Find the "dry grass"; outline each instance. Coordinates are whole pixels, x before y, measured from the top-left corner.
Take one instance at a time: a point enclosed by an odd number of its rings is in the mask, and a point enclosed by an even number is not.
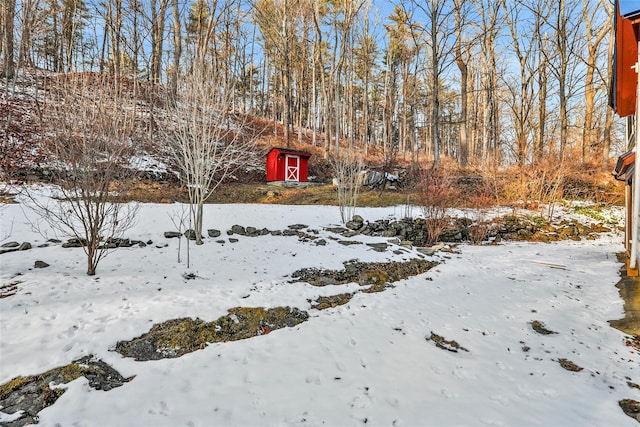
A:
[[[295,205],[338,205],[337,195],[332,185],[321,185],[304,188],[286,188],[269,185],[264,183],[248,184],[222,184],[206,202],[219,204],[234,203],[284,204]],[[128,199],[148,203],[172,203],[177,202],[188,203],[188,198],[185,190],[178,184],[170,182],[141,181],[136,182],[130,189],[128,193]],[[365,190],[360,193],[358,200],[358,206],[380,207],[401,205],[405,204],[412,192],[408,191],[394,192],[380,192],[376,190]]]

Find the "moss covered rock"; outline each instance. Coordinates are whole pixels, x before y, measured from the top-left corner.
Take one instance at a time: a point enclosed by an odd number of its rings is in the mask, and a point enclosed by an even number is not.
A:
[[[185,354],[204,348],[208,343],[234,341],[267,334],[274,330],[298,325],[308,319],[308,314],[296,308],[284,307],[278,307],[267,309],[260,307],[238,307],[230,309],[228,314],[212,322],[206,322],[200,319],[184,318],[170,320],[153,326],[150,331],[129,341],[121,341],[116,344],[116,351],[126,357],[131,357],[141,361],[180,357]]]
[[[132,379],[122,377],[118,372],[101,360],[95,359],[90,355],[66,365],[53,369],[41,374],[23,377],[17,377],[4,384],[0,385],[0,406],[5,413],[12,414],[18,411],[22,411],[22,416],[14,421],[3,423],[5,427],[19,427],[31,424],[37,423],[37,414],[43,409],[54,404],[57,399],[65,392],[65,388],[60,388],[55,386],[68,383],[82,376],[88,379],[89,385],[95,389],[107,391],[120,386]]]

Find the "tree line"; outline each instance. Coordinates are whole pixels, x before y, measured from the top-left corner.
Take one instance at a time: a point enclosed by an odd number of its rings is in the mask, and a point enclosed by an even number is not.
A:
[[[3,78],[10,80],[18,69],[28,67],[64,73],[95,70],[113,77],[115,88],[126,78],[136,84],[162,85],[174,104],[182,86],[195,71],[213,76],[230,111],[267,118],[280,125],[288,145],[309,137],[314,145],[323,147],[326,156],[347,146],[381,155],[385,161],[401,158],[414,164],[427,161],[438,167],[443,158],[453,159],[462,166],[485,161],[526,166],[552,159],[559,161],[571,158],[605,167],[617,140],[613,113],[607,105],[607,88],[612,69],[613,35],[613,6],[609,0],[397,0],[380,4],[367,0],[110,0],[2,0],[0,34]]]

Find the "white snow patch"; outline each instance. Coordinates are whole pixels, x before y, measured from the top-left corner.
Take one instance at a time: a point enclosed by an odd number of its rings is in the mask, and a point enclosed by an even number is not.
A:
[[[356,294],[348,304],[323,311],[310,310],[310,299],[359,289],[357,284],[318,288],[302,283],[291,283],[291,273],[302,267],[341,268],[344,260],[397,261],[418,256],[417,252],[375,252],[365,245],[340,246],[323,227],[338,223],[338,207],[265,205],[205,205],[205,228],[221,229],[223,236],[190,248],[191,269],[186,266],[185,244],[182,240],[182,263],[177,263],[178,239],[164,239],[163,232],[175,229],[170,217],[180,205],[141,205],[137,224],[126,237],[153,242],[144,248],[117,249],[102,261],[94,278],[84,274],[86,260],[81,249],[64,249],[59,245],[37,248],[45,239],[31,229],[19,204],[0,208],[0,236],[6,224],[13,224],[10,240],[31,242],[35,249],[1,255],[1,285],[17,284],[17,294],[0,300],[0,384],[16,376],[41,373],[91,354],[110,364],[132,382],[107,392],[92,390],[84,378],[70,382],[62,398],[39,414],[40,425],[112,426],[307,425],[441,426],[544,425],[634,426],[638,423],[621,412],[617,402],[625,397],[640,400],[640,391],[627,387],[627,378],[639,384],[638,354],[624,344],[624,335],[606,322],[623,316],[623,303],[615,287],[619,266],[615,254],[623,249],[620,235],[614,232],[595,241],[542,243],[510,243],[497,246],[460,246],[460,254],[439,254],[443,263],[428,273],[395,283],[395,287],[379,294]],[[112,351],[118,341],[131,339],[148,331],[153,324],[182,316],[214,321],[235,306],[276,306],[291,305],[310,312],[308,322],[248,340],[216,344],[176,359],[140,363]],[[294,223],[303,223],[327,240],[327,246],[316,246],[285,236],[238,237],[238,243],[229,243],[225,232],[235,224],[281,230]],[[405,207],[358,209],[366,221],[399,216]],[[428,338],[432,332],[459,343],[470,352],[453,353],[437,348]],[[530,328],[530,321],[540,320],[556,334],[542,337]],[[565,357],[585,369],[578,373],[565,371],[557,361]],[[47,261],[49,268],[32,269],[35,260]],[[554,269],[533,260],[565,265],[566,269]],[[184,280],[185,272],[195,273],[196,280]],[[381,238],[355,238],[361,241],[387,241]]]

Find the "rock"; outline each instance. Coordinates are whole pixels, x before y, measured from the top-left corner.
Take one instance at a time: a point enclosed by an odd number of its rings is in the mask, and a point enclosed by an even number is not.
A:
[[[237,307],[229,310],[228,314],[212,322],[205,322],[201,319],[183,318],[170,320],[153,326],[150,331],[141,336],[128,341],[121,341],[116,344],[115,351],[126,357],[132,357],[140,361],[179,357],[185,354],[205,348],[208,343],[234,341],[267,334],[277,329],[288,327],[293,327],[309,319],[308,313],[295,308],[287,307],[277,307],[266,309],[259,307]]]
[[[195,230],[191,229],[189,229],[184,232],[185,239],[186,238],[189,240],[195,241],[196,239],[196,235]]]
[[[403,240],[400,242],[400,246],[408,249],[412,249],[413,246],[413,242],[409,240]]]
[[[17,249],[18,251],[22,251],[32,249],[32,245],[28,242],[23,242]]]
[[[348,231],[348,230],[342,227],[326,227],[325,230],[333,233],[340,234],[344,233],[344,232]]]
[[[367,243],[367,246],[371,247],[374,251],[381,252],[385,252],[388,246],[388,244],[386,243]]]
[[[382,237],[388,238],[391,237],[395,237],[397,234],[396,230],[392,229],[387,229],[382,232]]]
[[[167,231],[169,232],[164,232],[164,237],[167,238],[178,238],[182,236],[182,233],[174,231]]]
[[[230,243],[236,243],[240,240],[236,238],[230,238],[228,239]]]
[[[311,305],[311,308],[319,310],[323,310],[336,307],[340,305],[344,305],[350,301],[354,294],[352,293],[344,293],[340,294],[331,296],[321,296],[316,299],[314,304]]]
[[[567,359],[562,358],[558,360],[558,361],[562,368],[572,372],[579,372],[585,369],[577,365],[573,362]]]
[[[71,238],[66,242],[62,244],[63,249],[64,248],[77,248],[81,247],[86,246],[87,243],[85,239],[75,238]]]
[[[530,322],[532,329],[536,332],[542,335],[548,335],[557,334],[557,332],[550,330],[546,328],[545,324],[540,321],[536,320],[535,320],[531,322]]]
[[[619,401],[619,405],[620,407],[626,415],[636,420],[636,421],[640,421],[640,402],[636,401],[632,399],[624,399]]]
[[[282,235],[285,236],[296,236],[298,235],[298,231],[295,229],[289,229],[282,231]]]
[[[434,255],[437,251],[444,249],[444,245],[445,244],[441,243],[430,247],[423,247],[415,248],[418,252],[428,256]]]
[[[342,233],[343,236],[348,238],[356,236],[361,233],[355,231],[346,231]]]
[[[257,234],[257,229],[254,227],[249,226],[247,227],[246,228],[246,235],[251,236],[256,236]]]
[[[316,241],[315,242],[316,246],[326,246],[327,243],[325,239],[320,239]]]
[[[5,248],[16,248],[20,246],[21,245],[17,242],[8,242],[6,243],[1,245],[0,247]]]
[[[233,225],[231,228],[231,233],[228,232],[229,235],[236,234],[238,234],[244,236],[247,234],[245,227],[238,225]]]
[[[208,236],[212,238],[216,238],[220,236],[221,235],[221,231],[216,229],[209,229],[208,231],[207,229]]]
[[[49,264],[45,262],[40,260],[36,260],[34,264],[34,268],[46,268],[50,266]]]
[[[82,376],[88,380],[89,386],[97,390],[107,391],[120,386],[133,378],[125,378],[103,361],[95,359],[91,356],[86,356],[68,365],[52,369],[44,373],[26,377],[16,377],[7,383],[0,385],[0,406],[4,413],[11,414],[21,411],[21,416],[13,421],[1,423],[7,427],[20,427],[33,424],[38,422],[37,414],[43,409],[54,404],[59,397],[65,392],[65,388],[51,386],[65,384]]]
[[[344,240],[339,240],[338,243],[345,246],[358,245],[363,243],[358,241]]]
[[[288,228],[292,230],[300,230],[306,228],[308,228],[308,226],[303,224],[292,224],[294,225],[289,225]]]
[[[448,340],[441,336],[432,332],[429,338],[426,338],[427,341],[432,341],[439,348],[452,352],[456,353],[460,350],[467,352],[470,351],[461,346],[454,340]]]
[[[344,226],[351,230],[358,230],[364,225],[362,224],[364,223],[355,221],[351,220],[353,221],[348,221]]]

